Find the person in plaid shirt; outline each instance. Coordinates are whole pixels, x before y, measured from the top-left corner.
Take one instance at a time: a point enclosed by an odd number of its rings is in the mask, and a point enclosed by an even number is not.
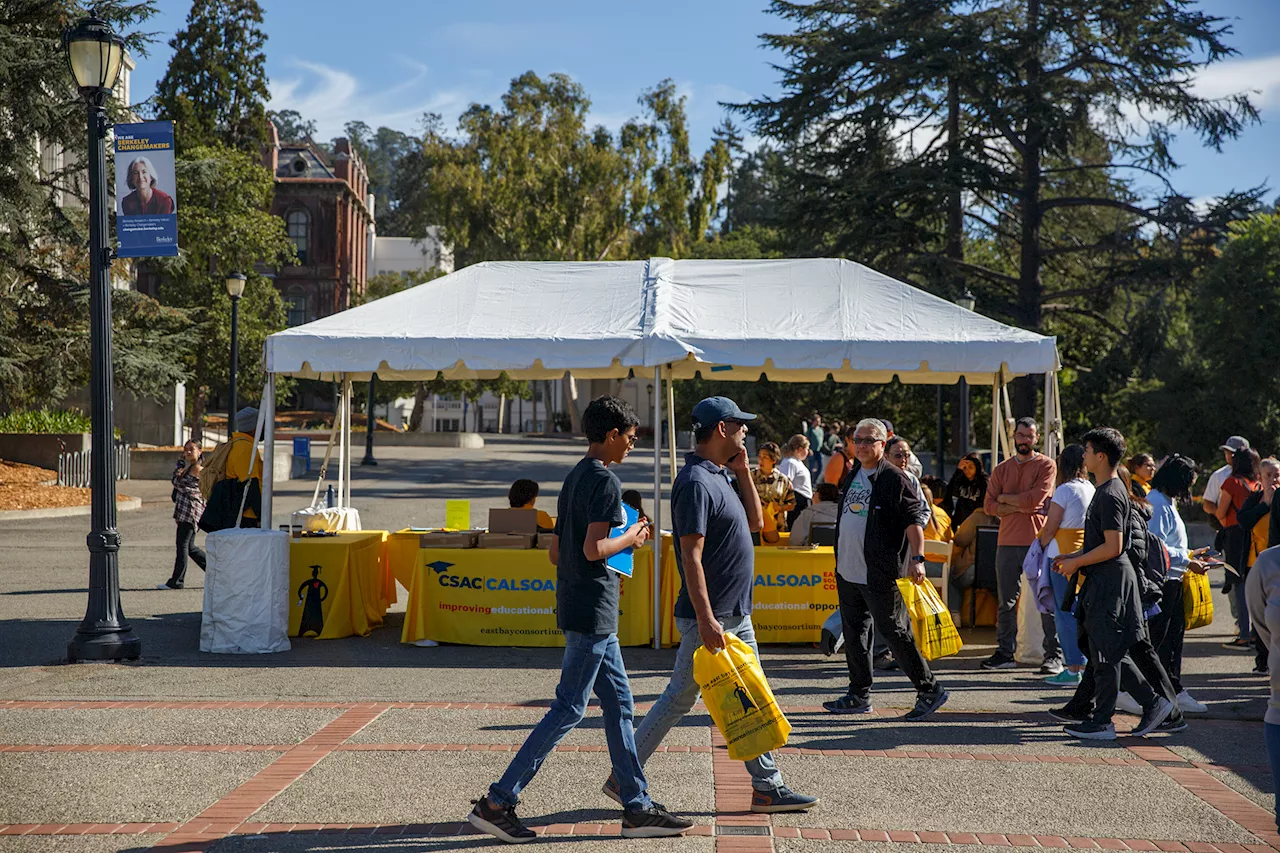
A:
[[[184,445],[182,457],[177,461],[171,480],[174,487],[172,495],[175,504],[174,517],[177,526],[176,537],[176,555],[173,573],[170,579],[158,585],[158,589],[179,589],[183,588],[189,555],[203,571],[206,567],[206,554],[195,542],[197,524],[206,507],[200,488],[199,477],[201,470],[201,449],[195,441],[189,441]]]

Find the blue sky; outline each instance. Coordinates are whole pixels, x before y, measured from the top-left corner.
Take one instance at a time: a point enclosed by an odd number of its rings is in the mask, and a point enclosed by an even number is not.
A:
[[[328,0],[264,0],[268,68],[274,109],[293,108],[317,122],[321,140],[337,136],[348,119],[414,132],[424,111],[441,113],[449,126],[471,102],[496,103],[512,78],[525,71],[567,73],[583,85],[593,101],[592,119],[613,129],[638,112],[638,93],[669,76],[687,97],[693,143],[701,148],[725,113],[717,103],[776,93],[778,74],[770,65],[779,58],[762,48],[758,34],[779,31],[783,22],[763,11],[763,0],[651,0],[642,4],[575,0],[470,0],[464,3],[429,0],[367,0],[358,4]],[[1182,167],[1172,178],[1179,191],[1198,198],[1267,182],[1270,200],[1280,194],[1280,93],[1280,0],[1205,0],[1208,11],[1235,20],[1231,42],[1241,55],[1204,71],[1197,83],[1205,95],[1251,90],[1264,119],[1217,155],[1186,135],[1174,148]],[[159,0],[160,13],[146,27],[160,35],[149,56],[140,58],[133,79],[133,99],[148,98],[170,59],[167,42],[184,24],[191,0]]]

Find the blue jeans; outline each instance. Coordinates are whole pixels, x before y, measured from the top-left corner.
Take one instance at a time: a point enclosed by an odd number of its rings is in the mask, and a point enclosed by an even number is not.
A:
[[[640,758],[637,754],[632,694],[616,634],[590,634],[564,631],[566,644],[559,684],[549,710],[532,731],[513,759],[503,777],[489,788],[489,800],[500,806],[516,806],[520,793],[532,779],[547,756],[562,739],[583,720],[593,688],[599,699],[605,726],[605,733],[614,774],[624,806],[629,810],[646,809],[651,804]]]
[[[1269,757],[1274,789],[1280,792],[1280,724],[1264,723],[1264,736],[1267,752]],[[1278,795],[1275,808],[1276,814],[1277,829],[1280,830],[1280,797]]]
[[[1054,595],[1056,628],[1064,661],[1067,666],[1085,666],[1086,661],[1078,646],[1078,630],[1077,621],[1073,613],[1063,610],[1062,605],[1069,583],[1073,583],[1075,579],[1069,579],[1055,571],[1050,571],[1050,579]]]
[[[675,621],[681,637],[671,680],[661,696],[642,721],[634,737],[641,764],[646,762],[671,728],[691,710],[701,691],[693,677],[693,654],[702,644],[695,620],[677,617]],[[783,778],[777,770],[771,753],[767,753],[745,763],[755,790],[772,791],[783,786]],[[750,646],[758,658],[759,653],[750,616],[723,623],[724,631],[735,635]]]

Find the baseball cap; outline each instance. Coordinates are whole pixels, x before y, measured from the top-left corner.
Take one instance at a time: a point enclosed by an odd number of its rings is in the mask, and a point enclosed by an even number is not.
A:
[[[741,421],[750,421],[756,419],[756,415],[743,412],[735,402],[726,397],[716,396],[703,399],[693,408],[692,415],[693,427],[697,429],[715,425],[720,422],[732,420]]]
[[[895,435],[893,425],[891,421],[884,419],[880,419],[885,428],[888,435],[891,436]]]
[[[1240,436],[1230,436],[1220,448],[1226,451],[1234,452],[1245,449],[1250,447],[1248,440]]]

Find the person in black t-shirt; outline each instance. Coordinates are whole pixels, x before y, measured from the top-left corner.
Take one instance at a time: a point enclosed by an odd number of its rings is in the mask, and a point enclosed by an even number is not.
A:
[[[548,557],[557,567],[557,624],[566,637],[560,681],[550,708],[520,748],[502,778],[477,800],[468,820],[474,827],[509,843],[527,842],[537,837],[514,814],[518,798],[554,747],[583,720],[593,688],[599,699],[614,777],[618,781],[617,800],[624,806],[622,837],[652,837],[680,835],[693,823],[673,816],[651,801],[635,743],[633,698],[617,638],[619,579],[605,561],[626,548],[641,546],[648,537],[648,524],[638,522],[612,539],[609,532],[625,524],[620,480],[607,468],[624,460],[636,440],[637,416],[627,403],[609,395],[592,401],[583,414],[583,426],[590,444],[586,455],[566,477],[559,499],[555,535]]]
[[[1144,707],[1143,717],[1131,734],[1142,736],[1154,731],[1175,710],[1172,701],[1156,692],[1135,666],[1130,651],[1145,656],[1152,651],[1143,618],[1138,578],[1125,553],[1130,541],[1130,500],[1128,490],[1116,472],[1126,448],[1123,436],[1112,428],[1093,428],[1084,437],[1086,467],[1098,485],[1086,515],[1083,548],[1077,553],[1055,557],[1053,569],[1071,579],[1081,572],[1085,581],[1078,591],[1077,616],[1088,646],[1089,664],[1095,684],[1094,709],[1089,717],[1066,726],[1066,733],[1085,739],[1112,740],[1116,737],[1112,720],[1122,679],[1127,692]]]

